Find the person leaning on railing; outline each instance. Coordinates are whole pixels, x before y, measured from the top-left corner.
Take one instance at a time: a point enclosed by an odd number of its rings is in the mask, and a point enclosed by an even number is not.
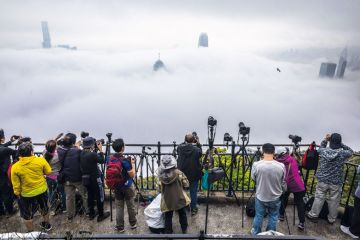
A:
[[[313,222],[317,222],[318,217],[325,201],[327,193],[329,194],[328,207],[329,205],[328,223],[333,224],[336,220],[338,213],[338,208],[341,198],[341,194],[343,182],[343,167],[347,159],[352,156],[353,150],[342,143],[342,139],[341,135],[337,133],[327,134],[320,147],[318,150],[319,154],[319,166],[316,175],[318,182],[316,186],[315,197],[311,211],[306,214],[307,218]],[[329,142],[329,147],[326,146]]]

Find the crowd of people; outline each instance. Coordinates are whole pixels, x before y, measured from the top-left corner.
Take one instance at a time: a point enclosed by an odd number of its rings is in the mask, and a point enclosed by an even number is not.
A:
[[[126,203],[130,228],[134,230],[137,226],[137,214],[135,208],[135,160],[124,156],[125,146],[123,139],[115,139],[111,146],[115,153],[105,159],[102,142],[88,136],[78,141],[76,135],[72,133],[57,137],[46,142],[45,149],[42,156],[35,156],[31,138],[23,138],[19,136],[13,136],[6,143],[4,131],[0,128],[0,215],[12,216],[19,211],[28,232],[34,231],[33,218],[37,211],[42,215],[41,229],[45,231],[51,231],[50,215],[65,214],[70,222],[82,211],[91,220],[95,219],[100,222],[108,218],[111,212],[104,210],[105,182],[114,190],[115,196],[116,220],[115,230],[121,233],[125,232],[124,209]],[[333,224],[337,218],[343,182],[343,164],[354,152],[342,143],[341,134],[327,134],[318,150],[320,161],[316,174],[317,182],[314,202],[310,211],[306,215],[304,199],[306,192],[306,187],[300,173],[297,161],[286,148],[276,148],[268,142],[262,146],[262,160],[253,163],[251,177],[256,182],[255,207],[255,216],[250,234],[257,235],[263,231],[262,226],[264,216],[269,216],[266,231],[276,231],[278,220],[283,221],[286,217],[285,211],[290,194],[294,194],[294,202],[297,208],[299,221],[298,226],[299,230],[305,230],[305,215],[311,222],[316,222],[326,198],[329,206],[328,223]],[[158,189],[161,194],[160,208],[165,218],[164,233],[173,233],[172,220],[174,211],[178,212],[180,225],[183,233],[187,232],[188,224],[186,211],[188,207],[192,216],[198,214],[197,198],[200,180],[203,174],[202,163],[202,147],[196,134],[189,133],[185,137],[185,141],[177,147],[177,158],[171,155],[162,156],[158,170]],[[355,204],[353,214],[345,214],[349,219],[342,221],[341,231],[355,238],[360,235],[360,183],[355,192]],[[105,163],[109,168],[109,179],[105,180],[105,170],[98,167]],[[77,198],[82,198],[82,205],[78,209]],[[118,182],[113,178],[117,176],[121,176]],[[10,147],[17,141],[15,149]],[[19,208],[14,207],[15,199]]]

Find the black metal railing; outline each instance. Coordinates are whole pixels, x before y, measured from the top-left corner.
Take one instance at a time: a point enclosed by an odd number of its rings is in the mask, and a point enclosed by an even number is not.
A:
[[[230,145],[224,144],[214,144],[214,148],[218,150],[212,154],[214,161],[214,167],[218,167],[223,166],[227,174],[224,178],[213,184],[213,191],[226,192],[231,195],[229,187],[231,185],[235,191],[254,192],[254,183],[251,179],[252,164],[260,159],[259,149],[263,145],[257,144],[250,144],[246,146],[248,156],[243,159],[238,150],[241,148],[241,145],[235,144]],[[135,182],[141,190],[156,190],[156,183],[157,169],[159,165],[161,157],[165,155],[172,155],[176,156],[178,144],[174,142],[171,144],[162,144],[159,142],[156,144],[127,144],[126,149],[125,156],[130,156],[136,160],[136,175]],[[355,189],[355,185],[359,178],[356,173],[358,164],[346,162],[344,169],[344,179],[341,204],[344,205],[353,204],[353,199],[352,194]],[[308,195],[314,194],[316,184],[315,171],[302,169],[303,177]],[[308,145],[297,145],[297,155],[300,159]],[[275,146],[294,148],[294,144],[275,144]],[[35,145],[37,150],[42,147],[43,148],[44,144],[39,143]],[[203,152],[208,149],[208,144],[203,145]],[[358,153],[353,156],[360,156]],[[229,177],[232,171],[232,178]],[[204,153],[202,158],[206,157]],[[41,152],[36,153],[41,155]],[[198,187],[201,188],[201,183]],[[245,175],[243,176],[243,169]]]

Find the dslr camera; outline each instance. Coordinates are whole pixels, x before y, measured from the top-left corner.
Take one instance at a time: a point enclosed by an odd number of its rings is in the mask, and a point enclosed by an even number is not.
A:
[[[290,133],[289,138],[290,139],[291,139],[294,144],[297,144],[302,141],[302,138],[301,137],[296,135],[291,135]]]
[[[228,133],[225,133],[224,136],[224,142],[232,142],[233,140],[232,136]]]
[[[246,127],[244,123],[242,122],[240,122],[239,125],[239,133],[244,136],[249,134],[250,132],[250,127]]]
[[[211,127],[213,127],[217,125],[217,120],[215,119],[211,116],[209,116],[208,121],[208,125]]]
[[[82,137],[80,138],[85,138],[89,136],[89,132],[82,131],[80,135]]]

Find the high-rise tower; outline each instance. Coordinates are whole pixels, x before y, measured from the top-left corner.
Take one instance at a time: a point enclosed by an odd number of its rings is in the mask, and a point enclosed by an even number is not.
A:
[[[198,46],[199,47],[208,47],[208,37],[207,33],[201,33],[199,37]]]
[[[344,48],[340,55],[339,61],[336,72],[336,78],[343,78],[347,63],[347,48]]]
[[[43,40],[42,44],[43,48],[51,48],[51,41],[48,27],[48,23],[46,21],[42,21],[41,24],[43,36]]]

